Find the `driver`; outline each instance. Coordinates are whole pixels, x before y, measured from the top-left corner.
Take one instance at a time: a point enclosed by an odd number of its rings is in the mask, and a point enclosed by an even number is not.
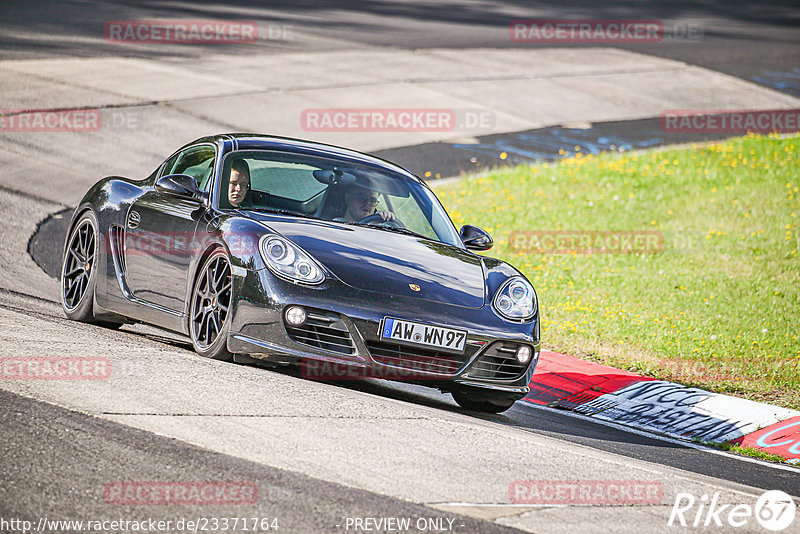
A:
[[[250,173],[249,166],[244,159],[237,159],[232,163],[228,191],[228,199],[233,208],[245,207],[248,203],[247,194],[250,188]]]
[[[387,210],[381,211],[376,211],[376,207],[379,202],[379,193],[371,189],[359,185],[353,184],[346,191],[344,197],[346,206],[346,210],[344,216],[334,220],[342,222],[358,222],[372,215],[378,214],[385,221],[394,221],[396,218],[393,212]]]

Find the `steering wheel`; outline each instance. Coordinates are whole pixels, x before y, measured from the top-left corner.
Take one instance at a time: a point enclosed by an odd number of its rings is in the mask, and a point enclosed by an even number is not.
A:
[[[372,224],[380,226],[390,226],[400,228],[405,228],[405,226],[400,220],[396,218],[393,220],[383,220],[382,216],[378,213],[375,213],[366,217],[358,222],[361,224]]]

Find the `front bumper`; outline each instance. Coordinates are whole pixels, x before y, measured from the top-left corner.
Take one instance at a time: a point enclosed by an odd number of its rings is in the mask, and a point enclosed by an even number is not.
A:
[[[525,396],[539,355],[540,347],[538,316],[526,323],[513,323],[498,316],[488,304],[478,310],[433,302],[426,299],[388,295],[354,288],[330,277],[318,287],[308,287],[279,279],[265,268],[235,277],[231,327],[227,345],[230,352],[247,354],[260,359],[289,358],[301,360],[303,375],[313,379],[334,379],[383,378],[421,384],[446,391],[467,389],[479,396],[516,400]],[[380,322],[386,316],[468,330],[467,344],[463,356],[386,342],[379,337]],[[299,330],[286,327],[283,311],[290,305],[303,306],[309,313],[308,328]],[[526,364],[520,364],[513,358],[512,347],[527,343],[532,348],[532,356]]]

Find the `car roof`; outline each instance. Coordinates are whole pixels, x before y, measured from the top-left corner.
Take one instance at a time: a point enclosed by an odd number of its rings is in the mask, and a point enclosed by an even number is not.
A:
[[[250,133],[228,133],[200,138],[184,146],[181,150],[200,143],[223,143],[227,141],[232,150],[277,150],[288,151],[308,155],[333,157],[376,167],[396,173],[414,181],[423,183],[418,177],[403,167],[383,159],[347,148],[311,141],[293,138]]]

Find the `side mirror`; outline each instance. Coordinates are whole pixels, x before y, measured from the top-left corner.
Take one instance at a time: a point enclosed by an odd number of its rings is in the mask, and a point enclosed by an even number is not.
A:
[[[175,174],[164,176],[157,181],[154,188],[159,192],[169,194],[188,199],[202,201],[206,199],[207,192],[200,190],[194,177],[186,174]]]
[[[461,240],[467,249],[477,251],[483,251],[491,249],[493,245],[493,240],[489,234],[484,230],[478,227],[470,225],[463,225],[459,232]]]

